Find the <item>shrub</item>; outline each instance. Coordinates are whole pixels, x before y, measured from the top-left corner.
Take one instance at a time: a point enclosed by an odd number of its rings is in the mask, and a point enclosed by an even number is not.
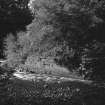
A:
[[[26,34],[25,32],[19,32],[18,34],[17,32],[17,37],[16,37],[12,34],[10,34],[6,37],[5,42],[5,50],[4,50],[6,58],[8,62],[8,66],[13,67],[17,66],[23,63],[24,65],[25,60],[26,60],[30,50],[30,41],[27,39]]]

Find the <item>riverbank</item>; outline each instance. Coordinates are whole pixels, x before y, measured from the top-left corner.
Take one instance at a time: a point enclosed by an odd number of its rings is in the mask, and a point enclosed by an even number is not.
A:
[[[105,99],[104,101],[105,93],[105,87],[99,87],[93,84],[92,81],[89,81],[77,78],[73,78],[64,76],[57,76],[45,74],[36,74],[20,72],[14,72],[10,77],[1,81],[0,82],[0,105],[105,105]]]
[[[105,99],[104,101],[105,93],[105,88],[100,88],[95,86],[91,84],[85,84],[84,82],[76,81],[64,81],[57,83],[59,82],[46,82],[39,78],[39,80],[37,77],[37,81],[32,81],[20,79],[13,76],[12,79],[9,79],[5,81],[0,81],[0,105],[105,105]]]

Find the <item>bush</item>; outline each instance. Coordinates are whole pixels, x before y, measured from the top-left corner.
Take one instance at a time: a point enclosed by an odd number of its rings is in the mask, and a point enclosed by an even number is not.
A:
[[[36,60],[35,56],[33,57],[34,56],[30,57],[29,57],[25,63],[26,64],[21,64],[17,67],[16,68],[15,70],[20,72],[33,73],[46,74],[61,75],[68,75],[69,73],[68,69],[67,69],[63,67],[61,67],[57,65],[53,62],[52,64],[50,59],[50,61],[46,59],[44,60],[39,60],[41,61]]]
[[[5,48],[4,52],[7,60],[8,62],[8,66],[10,67],[14,67],[19,65],[23,63],[24,65],[25,60],[26,60],[30,50],[30,41],[27,39],[26,34],[25,32],[19,32],[18,34],[17,32],[17,37],[16,37],[12,34],[10,34],[6,37],[5,42]]]

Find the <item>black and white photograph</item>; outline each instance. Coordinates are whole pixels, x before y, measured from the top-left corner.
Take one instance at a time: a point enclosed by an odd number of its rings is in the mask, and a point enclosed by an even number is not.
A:
[[[0,0],[0,105],[105,105],[105,0]]]

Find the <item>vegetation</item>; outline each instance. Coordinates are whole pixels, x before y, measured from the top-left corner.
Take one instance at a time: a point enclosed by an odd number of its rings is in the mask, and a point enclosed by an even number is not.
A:
[[[31,12],[28,7],[28,4],[29,0],[0,0],[0,58],[3,58],[4,56],[3,51],[4,47],[4,43],[3,42],[4,38],[6,38],[7,34],[12,33],[13,33],[14,36],[16,36],[16,33],[23,30],[26,30],[26,25],[27,25],[31,22],[33,17],[32,16]]]
[[[41,105],[65,105],[86,105],[104,105],[105,103],[104,96],[105,98],[105,88],[101,87],[98,87],[93,85],[89,85],[77,82],[70,82],[52,83],[46,83],[43,81],[35,82],[25,81],[13,78],[12,80],[8,80],[0,81],[0,104],[5,105]]]
[[[5,39],[3,43],[5,46],[4,53],[6,60],[0,69],[0,104],[3,105],[57,105],[101,105],[105,105],[105,58],[105,41],[104,37],[105,31],[105,0],[31,0],[30,2],[27,0],[0,0],[0,40]],[[18,79],[12,75],[14,72],[14,70],[26,72],[31,73],[36,73],[35,80],[30,81],[26,80]],[[78,76],[74,76],[77,75],[81,76],[85,79],[90,79],[94,81],[89,81],[79,80]],[[68,77],[72,77],[68,79],[74,80],[72,78],[77,79],[74,81],[65,81],[63,77]],[[32,75],[29,74],[28,76],[30,79]],[[28,6],[30,6],[30,11],[28,7]],[[55,79],[56,75],[58,77]],[[63,79],[58,79],[61,77]]]
[[[49,59],[49,58],[53,59],[56,64],[61,66],[64,67],[68,68],[68,70],[77,72],[85,78],[90,79],[97,80],[101,80],[101,81],[105,80],[104,54],[105,50],[104,30],[105,26],[105,4],[104,0],[99,0],[101,1],[95,0],[44,0],[46,1],[40,0],[34,0],[30,5],[34,18],[31,24],[27,26],[27,32],[24,34],[18,33],[16,39],[11,49],[9,47],[11,43],[7,43],[7,55],[8,61],[9,61],[13,62],[13,66],[14,64],[16,65],[23,64],[27,65],[27,62],[34,65],[36,61],[42,61],[41,57],[42,58],[44,58]],[[31,59],[34,55],[33,61],[29,59],[31,56]],[[9,56],[9,55],[9,54],[13,56]]]

